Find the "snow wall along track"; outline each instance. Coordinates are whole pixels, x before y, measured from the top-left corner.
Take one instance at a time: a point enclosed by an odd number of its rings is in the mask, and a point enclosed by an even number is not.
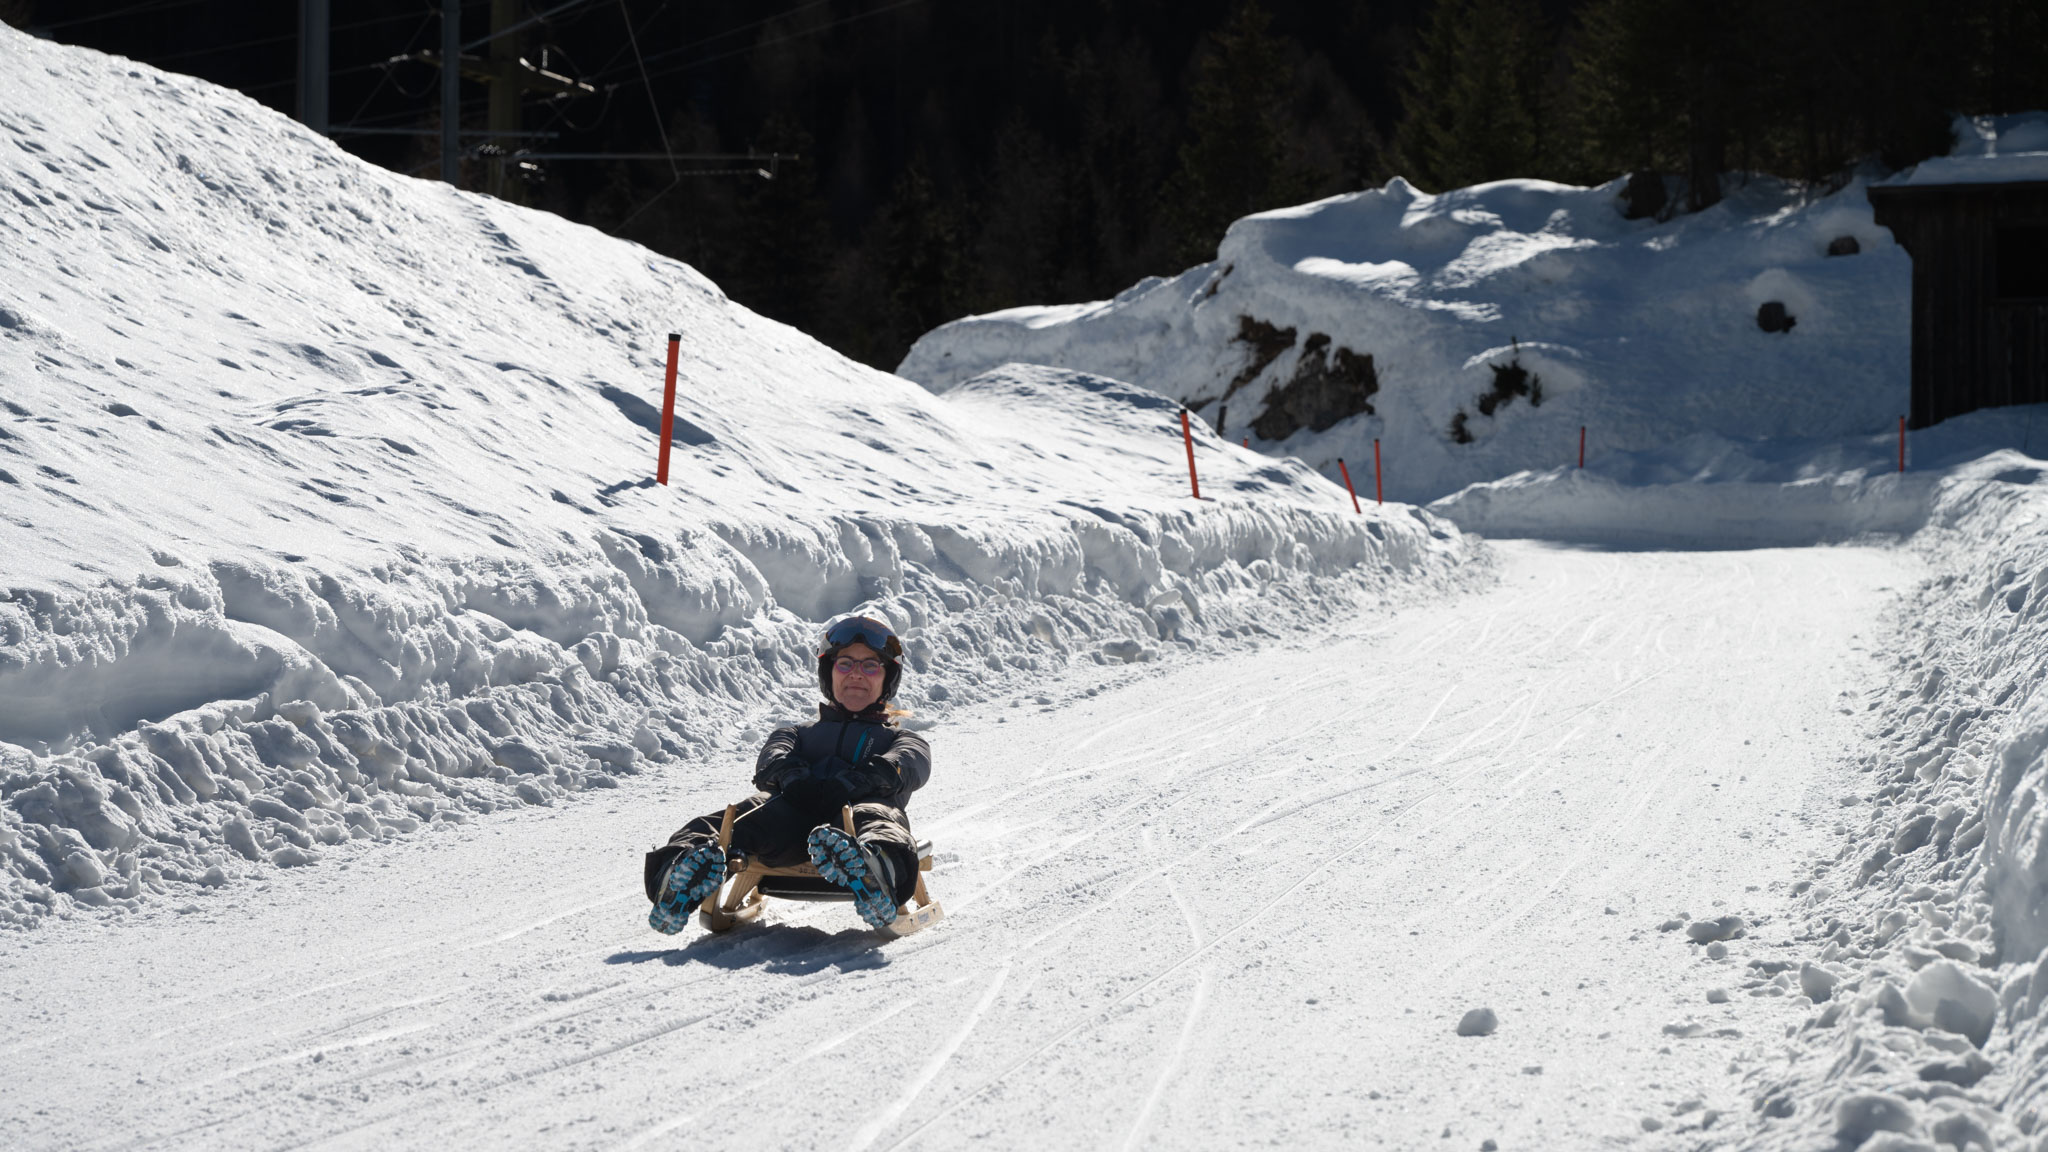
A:
[[[755,714],[795,715],[812,695],[806,648],[819,621],[860,607],[882,613],[906,633],[912,705],[928,716],[1073,660],[1131,662],[1285,632],[1367,601],[1485,571],[1449,523],[1407,507],[1354,515],[1340,492],[1305,468],[1200,439],[1206,501],[1189,501],[1174,406],[1154,393],[1074,372],[1001,370],[940,399],[739,308],[690,268],[553,217],[373,169],[237,93],[0,28],[0,405],[0,922],[15,923],[316,860],[324,847],[559,797],[720,750]],[[673,486],[650,484],[666,331],[684,334]]]
[[[2034,1150],[2048,1144],[2048,1064],[2041,1059],[2048,975],[2048,602],[2048,469],[2018,452],[1999,451],[1955,468],[1932,484],[1929,519],[1910,542],[1928,561],[1929,578],[1904,598],[1884,632],[1892,675],[1854,705],[1867,716],[1870,740],[1856,764],[1866,784],[1840,796],[1842,849],[1794,888],[1808,908],[1803,921],[1748,963],[1748,995],[1791,995],[1806,1011],[1788,1029],[1781,1060],[1749,1074],[1754,1123],[1731,1130],[1725,1146],[1779,1150],[1825,1147],[1904,1150],[1939,1147]]]

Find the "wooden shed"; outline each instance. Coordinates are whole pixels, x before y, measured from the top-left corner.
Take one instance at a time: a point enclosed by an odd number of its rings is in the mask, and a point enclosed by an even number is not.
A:
[[[1872,186],[1868,192],[1877,224],[1885,226],[1913,258],[1910,427],[1921,428],[1978,408],[2048,401],[2048,180],[1969,181],[1977,172],[1956,173],[1952,183],[1938,170],[1932,178]]]

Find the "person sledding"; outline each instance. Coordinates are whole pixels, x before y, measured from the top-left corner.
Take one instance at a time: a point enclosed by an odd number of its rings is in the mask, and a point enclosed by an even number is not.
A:
[[[888,706],[902,680],[901,643],[887,625],[871,617],[853,616],[834,623],[824,632],[817,657],[819,687],[826,697],[814,722],[779,728],[769,735],[757,758],[753,782],[758,792],[728,809],[693,819],[646,858],[646,892],[654,904],[648,920],[657,931],[674,935],[688,923],[692,912],[748,860],[774,868],[809,862],[823,879],[848,890],[862,919],[872,928],[886,929],[918,888],[919,855],[905,811],[909,798],[930,776],[930,750],[924,738],[896,726],[900,713]],[[850,810],[853,835],[844,831],[844,813]]]

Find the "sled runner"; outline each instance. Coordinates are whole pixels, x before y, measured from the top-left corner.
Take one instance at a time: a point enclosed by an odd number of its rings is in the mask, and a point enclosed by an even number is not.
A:
[[[852,901],[853,893],[824,879],[810,862],[782,867],[770,867],[748,858],[746,866],[703,900],[699,908],[699,921],[709,932],[724,932],[759,915],[768,897],[805,901]],[[941,906],[930,898],[926,888],[924,873],[932,869],[932,848],[930,840],[917,841],[918,873],[912,901],[901,906],[896,920],[882,930],[895,937],[906,936],[938,922],[944,916]],[[718,835],[719,848],[728,850],[736,806],[728,805]],[[851,808],[842,808],[841,825],[848,837],[855,836]]]

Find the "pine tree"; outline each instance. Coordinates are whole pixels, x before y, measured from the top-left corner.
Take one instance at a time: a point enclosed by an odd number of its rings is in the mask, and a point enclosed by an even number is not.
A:
[[[1165,190],[1166,208],[1174,238],[1173,255],[1183,265],[1212,259],[1217,242],[1232,221],[1251,213],[1284,204],[1305,182],[1288,167],[1283,125],[1284,97],[1282,51],[1268,30],[1271,16],[1254,0],[1246,0],[1235,9],[1200,60],[1191,93],[1187,140],[1180,151],[1180,168]]]
[[[1849,12],[1830,6],[1836,23],[1815,40],[1817,49],[1852,43],[1851,64],[1832,52],[1826,75],[1829,82],[1814,102],[1829,114],[1821,132],[1836,146],[1835,167],[1846,167],[1873,153],[1888,167],[1901,167],[1948,150],[1952,118],[1957,112],[1975,110],[2011,111],[2040,105],[1974,104],[1971,72],[2002,57],[1999,39],[1984,35],[1991,25],[1971,18],[1973,14],[2021,6],[1966,0],[1869,0]],[[2036,0],[2031,5],[2037,14],[2042,6]]]
[[[965,272],[962,248],[962,226],[950,204],[942,199],[920,156],[912,160],[896,181],[889,200],[879,214],[877,224],[881,230],[878,254],[879,272],[888,300],[878,359],[869,359],[869,363],[896,362],[920,335],[963,314]]]
[[[1685,0],[1594,0],[1585,7],[1573,59],[1571,102],[1585,163],[1596,178],[1628,171],[1680,172],[1685,178],[1688,208],[1697,211],[1720,201],[1722,176],[1730,169],[1730,142],[1761,140],[1781,89],[1786,42],[1769,34],[1771,11],[1759,0],[1723,0],[1711,5]]]
[[[1968,91],[1965,100],[1970,111],[2007,112],[2048,107],[2048,7],[2039,0],[1976,0],[1967,19],[1979,50],[1966,53],[1961,58],[1967,70]]]
[[[1404,119],[1395,140],[1396,162],[1402,173],[1425,187],[1439,190],[1508,178],[1550,175],[1556,167],[1552,141],[1553,101],[1548,90],[1554,47],[1535,0],[1436,0],[1405,77]]]
[[[790,116],[778,115],[770,118],[763,136],[763,150],[795,155],[797,160],[776,163],[769,180],[753,179],[742,184],[736,207],[737,224],[722,283],[735,299],[764,315],[808,331],[819,332],[824,324],[831,234],[816,172],[816,145],[808,132]]]
[[[1076,47],[1059,65],[1060,88],[1072,128],[1069,159],[1075,183],[1073,217],[1077,249],[1066,257],[1078,282],[1063,299],[1097,299],[1114,293],[1148,273],[1164,272],[1173,261],[1174,240],[1168,231],[1180,222],[1160,210],[1160,190],[1177,170],[1172,144],[1177,118],[1168,103],[1147,43],[1132,35],[1112,31]]]
[[[1013,117],[998,136],[976,236],[974,309],[986,311],[1062,298],[1070,290],[1062,258],[1079,247],[1071,242],[1072,195],[1064,158],[1040,134],[1020,117]]]

